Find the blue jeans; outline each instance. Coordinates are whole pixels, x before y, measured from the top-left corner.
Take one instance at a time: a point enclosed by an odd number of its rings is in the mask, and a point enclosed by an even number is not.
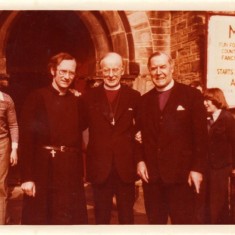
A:
[[[0,225],[4,225],[6,221],[6,217],[7,201],[8,194],[7,185],[7,176],[9,167],[10,157],[10,142],[9,138],[5,138],[0,140]]]

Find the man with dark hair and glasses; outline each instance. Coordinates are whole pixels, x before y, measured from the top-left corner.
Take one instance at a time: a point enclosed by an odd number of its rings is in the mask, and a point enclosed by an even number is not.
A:
[[[24,195],[22,217],[22,224],[42,224],[47,225],[52,224],[56,225],[77,224],[87,224],[87,215],[83,181],[82,141],[83,120],[80,99],[70,92],[69,88],[75,78],[77,65],[75,58],[66,53],[59,53],[51,58],[49,65],[49,71],[52,76],[52,84],[48,87],[39,89],[35,91],[29,96],[24,105],[22,113],[21,126],[21,149],[22,183],[22,188]]]

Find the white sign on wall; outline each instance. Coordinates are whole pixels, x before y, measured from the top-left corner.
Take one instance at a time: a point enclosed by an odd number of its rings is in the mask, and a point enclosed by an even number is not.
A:
[[[230,108],[235,108],[235,16],[214,15],[210,17],[208,23],[208,35],[207,72],[207,88],[217,87],[223,90],[226,99],[228,103]]]

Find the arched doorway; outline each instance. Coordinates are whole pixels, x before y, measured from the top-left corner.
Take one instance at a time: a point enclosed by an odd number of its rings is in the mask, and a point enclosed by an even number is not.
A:
[[[50,83],[50,79],[47,72],[47,67],[48,59],[53,55],[59,52],[64,51],[70,53],[78,59],[80,66],[79,72],[80,78],[84,77],[88,74],[94,74],[96,62],[95,59],[95,49],[89,32],[80,17],[73,11],[22,11],[17,16],[14,23],[11,28],[6,45],[7,70],[10,77],[10,92],[16,104],[17,109],[19,110],[25,98],[32,89],[44,86]]]

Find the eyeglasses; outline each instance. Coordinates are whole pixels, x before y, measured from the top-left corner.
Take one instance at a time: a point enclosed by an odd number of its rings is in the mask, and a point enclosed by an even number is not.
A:
[[[103,68],[102,71],[102,73],[106,76],[110,74],[112,71],[112,74],[117,75],[119,75],[123,70],[123,68],[112,68],[114,69],[107,68]]]
[[[67,74],[68,74],[69,78],[73,79],[75,77],[76,73],[71,71],[65,70],[61,70],[57,69],[57,70],[59,74],[59,75],[64,76]]]

